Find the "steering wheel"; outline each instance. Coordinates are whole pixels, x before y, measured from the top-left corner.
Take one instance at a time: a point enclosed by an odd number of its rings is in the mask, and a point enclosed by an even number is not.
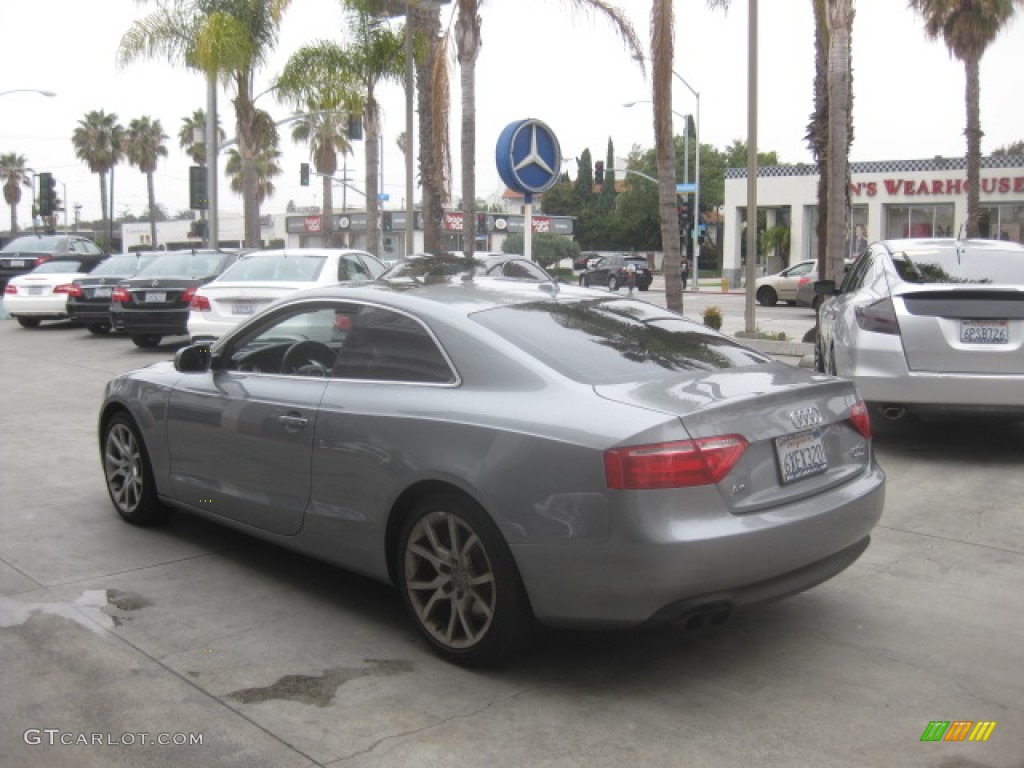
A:
[[[323,377],[327,376],[333,367],[336,355],[327,345],[316,341],[304,340],[291,345],[284,353],[281,363],[281,372],[287,374],[297,374],[309,376]]]

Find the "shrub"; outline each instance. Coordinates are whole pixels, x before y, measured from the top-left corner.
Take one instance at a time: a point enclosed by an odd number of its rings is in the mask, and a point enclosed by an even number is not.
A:
[[[721,311],[719,307],[713,305],[705,308],[702,313],[704,325],[717,330],[721,329],[723,319]]]

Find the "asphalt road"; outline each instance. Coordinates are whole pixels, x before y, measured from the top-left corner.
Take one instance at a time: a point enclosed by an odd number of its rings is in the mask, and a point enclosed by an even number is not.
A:
[[[174,344],[143,352],[121,336],[95,337],[80,329],[55,324],[28,331],[5,319],[0,322],[0,396],[4,405],[0,465],[0,764],[3,768],[82,766],[372,767],[443,766],[637,768],[676,766],[1018,768],[1024,764],[1024,515],[1024,427],[1002,424],[909,425],[885,429],[875,443],[888,480],[886,511],[867,554],[839,577],[800,596],[736,614],[723,626],[695,632],[546,633],[532,650],[508,668],[483,672],[458,669],[436,659],[416,636],[395,590],[180,514],[163,530],[140,530],[120,522],[105,495],[94,423],[104,384],[112,374],[170,356]],[[996,725],[984,743],[920,741],[932,721],[995,721]],[[810,311],[778,307],[792,317]]]

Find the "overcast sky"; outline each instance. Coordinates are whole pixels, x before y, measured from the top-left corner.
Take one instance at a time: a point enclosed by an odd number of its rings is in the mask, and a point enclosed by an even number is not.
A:
[[[0,95],[0,152],[24,154],[31,168],[54,173],[72,204],[81,203],[84,220],[100,217],[99,181],[74,154],[70,136],[87,111],[102,109],[116,114],[123,125],[143,115],[160,120],[169,140],[169,157],[161,160],[156,175],[157,199],[173,214],[188,206],[188,159],[176,141],[182,118],[205,106],[205,85],[201,76],[156,60],[118,69],[114,56],[121,37],[133,19],[151,12],[153,5],[127,0],[0,0],[0,28],[6,30],[0,92],[24,87],[55,91],[54,99],[27,92]],[[501,188],[494,162],[494,146],[504,125],[528,117],[545,121],[559,137],[564,157],[572,159],[589,147],[595,160],[604,158],[609,137],[619,156],[653,144],[652,111],[648,102],[627,109],[623,103],[651,99],[651,87],[603,17],[571,11],[568,0],[484,0],[481,50],[477,74],[477,195],[485,198]],[[940,42],[926,40],[921,22],[903,0],[858,0],[853,42],[855,139],[852,160],[913,159],[964,155],[964,70]],[[700,94],[700,140],[721,149],[747,135],[747,1],[734,0],[731,12],[709,11],[704,0],[676,0],[676,71]],[[760,2],[758,147],[777,152],[784,162],[811,162],[803,137],[812,106],[813,42],[812,0],[770,0]],[[1024,24],[1018,18],[1003,32],[982,59],[981,113],[984,153],[1024,138]],[[340,0],[292,0],[275,54],[256,80],[257,93],[268,87],[293,51],[320,38],[342,41]],[[404,162],[395,141],[406,126],[402,88],[388,85],[380,93],[384,108],[383,190],[390,198],[385,207],[404,208]],[[320,204],[320,186],[299,186],[299,164],[308,159],[308,148],[294,143],[282,129],[283,175],[274,181],[278,191],[262,208],[266,212],[282,211],[290,200],[301,206]],[[145,177],[124,163],[116,169],[115,211],[141,214],[146,205]],[[457,71],[453,71],[452,106],[453,196],[459,198],[459,95]],[[648,49],[650,0],[619,0]],[[696,113],[696,98],[683,84],[674,82],[673,110],[679,113]],[[359,142],[347,165],[356,186],[363,188],[363,147]],[[241,211],[241,202],[222,180],[222,211]],[[257,103],[278,118],[290,111],[266,94]],[[224,92],[219,105],[224,126],[233,126],[233,110]],[[22,227],[28,222],[30,194],[18,212]],[[362,207],[362,198],[349,191],[349,207]],[[575,177],[575,162],[566,166]]]

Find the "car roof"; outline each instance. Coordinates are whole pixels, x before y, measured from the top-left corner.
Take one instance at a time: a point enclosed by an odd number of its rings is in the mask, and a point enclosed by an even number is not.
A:
[[[902,238],[900,239],[887,239],[880,242],[891,252],[909,252],[959,248],[974,251],[1018,251],[1024,255],[1024,245],[1011,241],[985,239],[979,238],[962,240],[953,238]]]

